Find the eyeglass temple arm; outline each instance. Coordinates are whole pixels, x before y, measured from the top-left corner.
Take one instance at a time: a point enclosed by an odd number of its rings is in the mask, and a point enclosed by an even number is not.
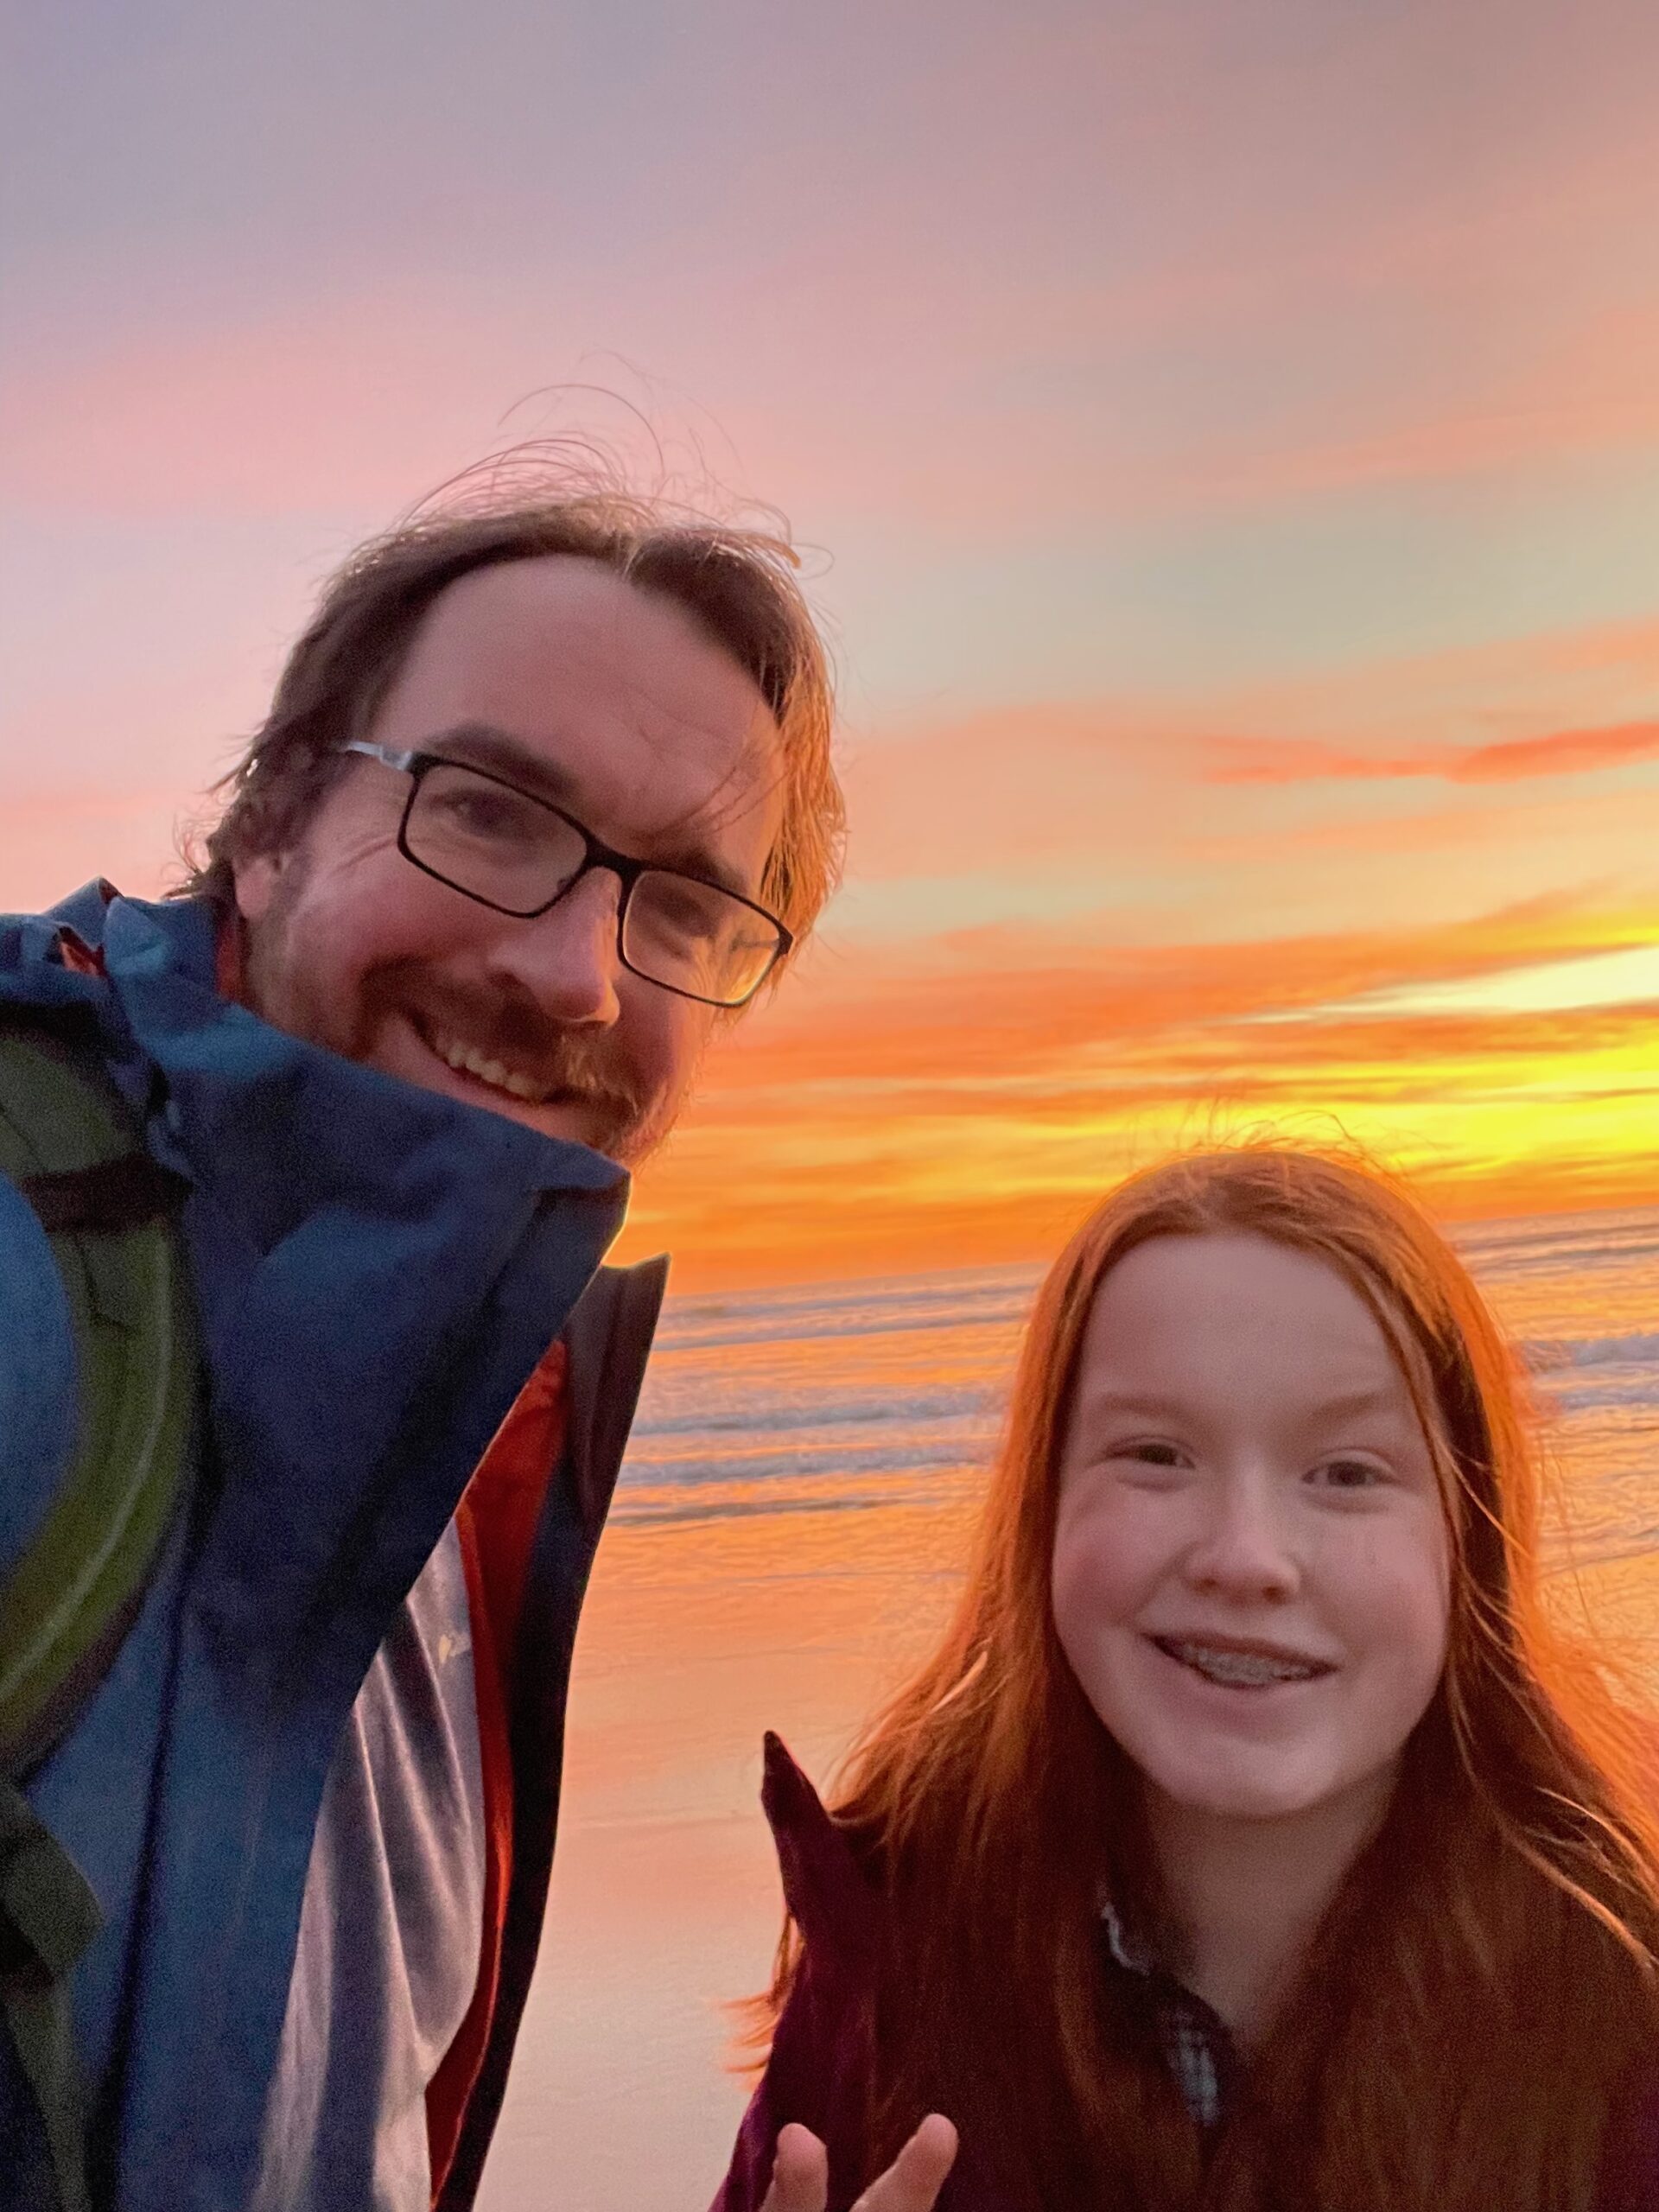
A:
[[[358,754],[375,760],[399,772],[411,772],[421,755],[412,751],[398,751],[366,740],[349,740],[338,748],[340,753]]]

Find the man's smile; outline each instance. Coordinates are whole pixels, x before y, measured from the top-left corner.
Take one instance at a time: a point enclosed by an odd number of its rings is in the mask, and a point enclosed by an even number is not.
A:
[[[616,1156],[626,1149],[632,1132],[645,1120],[645,1106],[632,1090],[608,1079],[594,1065],[595,1046],[581,1034],[551,1028],[536,1040],[502,1034],[505,1023],[487,1018],[468,1019],[465,1005],[439,1006],[402,1000],[388,1007],[394,1033],[401,1030],[434,1072],[423,1075],[408,1059],[408,1046],[372,1054],[389,1071],[444,1090],[469,1103],[506,1116],[545,1135],[582,1142]]]
[[[544,1104],[555,1095],[551,1088],[520,1069],[512,1067],[448,1033],[434,1030],[424,1038],[430,1048],[455,1071],[469,1074],[482,1083],[529,1104]]]

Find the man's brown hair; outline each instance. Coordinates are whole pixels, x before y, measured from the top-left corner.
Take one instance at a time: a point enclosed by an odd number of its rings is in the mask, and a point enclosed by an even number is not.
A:
[[[220,786],[229,796],[181,893],[231,901],[234,865],[253,855],[279,852],[294,844],[342,766],[340,747],[367,732],[431,604],[458,578],[493,565],[553,556],[588,558],[683,609],[754,681],[781,732],[784,809],[780,831],[764,872],[759,896],[798,940],[810,926],[838,879],[845,811],[830,753],[834,699],[823,644],[796,577],[797,557],[782,534],[709,520],[649,498],[607,486],[538,486],[514,475],[461,480],[459,490],[359,549],[326,585],[315,617],[287,659],[265,721]]]

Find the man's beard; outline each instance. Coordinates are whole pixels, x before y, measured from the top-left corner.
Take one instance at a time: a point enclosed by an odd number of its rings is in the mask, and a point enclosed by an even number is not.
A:
[[[575,1108],[591,1131],[585,1141],[626,1166],[635,1166],[663,1140],[672,1116],[671,1103],[629,1080],[630,1070],[620,1065],[611,1033],[550,1021],[531,1001],[513,995],[461,986],[411,962],[394,963],[365,977],[359,1006],[365,1050],[352,1056],[369,1058],[374,1033],[386,1017],[411,1019],[431,1050],[439,1033],[457,1037],[490,1059],[526,1073],[547,1095],[542,1104]]]
[[[626,1166],[635,1168],[667,1137],[680,1101],[632,1080],[610,1033],[551,1021],[524,995],[460,985],[416,959],[387,962],[359,978],[350,1005],[312,995],[305,988],[305,964],[294,946],[291,925],[303,885],[303,856],[297,856],[258,926],[246,930],[242,1001],[272,1025],[365,1065],[377,1066],[376,1042],[390,1020],[413,1025],[428,1051],[435,1052],[435,1033],[448,1033],[488,1058],[528,1074],[547,1096],[541,1104],[574,1109],[583,1122],[582,1141]],[[518,1121],[505,1103],[493,1109],[482,1084],[477,1106]]]

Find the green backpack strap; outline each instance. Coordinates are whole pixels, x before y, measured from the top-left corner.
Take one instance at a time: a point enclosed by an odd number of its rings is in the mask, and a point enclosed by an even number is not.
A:
[[[14,1784],[0,1778],[0,2006],[25,2078],[41,2110],[42,2140],[37,2152],[16,2145],[8,2151],[23,2167],[8,2177],[23,2204],[54,2207],[54,2212],[89,2212],[84,2147],[84,2116],[79,2070],[73,2045],[67,1977],[100,1925],[100,1910],[89,1886]]]
[[[79,1362],[79,1444],[70,1467],[43,1520],[0,1587],[0,1773],[20,1776],[52,1746],[105,1669],[137,1611],[182,1492],[195,1420],[199,1367],[193,1312],[178,1236],[168,1212],[176,1191],[145,1153],[122,1102],[99,1066],[69,1040],[43,1028],[0,1028],[0,1168],[28,1198],[48,1234],[70,1309]]]
[[[181,1243],[172,1218],[180,1187],[152,1163],[118,1095],[92,1056],[53,1028],[9,1022],[0,1028],[0,1168],[30,1205],[46,1234],[67,1297],[76,1357],[77,1433],[66,1471],[0,1580],[0,2014],[41,2113],[44,2168],[29,2181],[27,2202],[86,2212],[84,2115],[71,2022],[70,1974],[102,1922],[99,1903],[79,1869],[35,1813],[20,1784],[67,1729],[107,1669],[137,1611],[185,1493],[193,1458],[200,1370],[194,1319]]]

